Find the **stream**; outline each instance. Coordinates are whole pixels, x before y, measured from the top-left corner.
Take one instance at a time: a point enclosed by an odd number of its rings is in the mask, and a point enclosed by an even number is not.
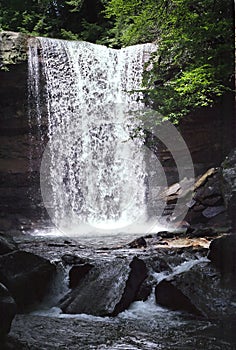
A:
[[[199,350],[236,349],[236,328],[234,320],[212,320],[199,317],[183,312],[172,311],[155,304],[154,291],[146,301],[137,301],[132,303],[128,310],[123,311],[116,317],[100,317],[84,314],[72,315],[64,314],[55,304],[63,293],[68,290],[65,270],[61,269],[61,274],[53,286],[51,294],[38,309],[28,314],[21,314],[16,316],[12,324],[10,335],[12,342],[16,342],[14,349],[46,350],[57,349],[85,350],[89,349],[106,350],[150,350],[159,349],[188,350],[192,349]],[[115,256],[132,256],[136,255],[146,257],[154,252],[154,247],[149,247],[145,249],[109,248],[102,246],[101,241],[93,238],[93,247],[88,247],[83,240],[71,240],[69,252],[87,258],[108,260]],[[61,256],[68,253],[68,246],[64,244],[65,238],[46,238],[41,236],[25,237],[19,241],[21,249],[36,253],[55,261],[59,261]],[[177,260],[168,249],[170,261],[172,265],[172,271],[165,271],[158,273],[152,272],[156,282],[160,282],[164,277],[174,275],[188,270],[194,265],[208,262],[203,253],[182,251]]]

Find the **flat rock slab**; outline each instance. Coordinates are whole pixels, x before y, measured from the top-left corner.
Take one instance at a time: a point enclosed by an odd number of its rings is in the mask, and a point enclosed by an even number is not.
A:
[[[98,316],[115,316],[120,312],[128,308],[130,304],[134,301],[138,293],[140,286],[147,276],[147,269],[145,263],[141,259],[134,257],[132,260],[128,258],[118,258],[118,257],[110,261],[100,261],[96,266],[91,269],[78,286],[67,295],[61,303],[60,306],[64,313],[73,314],[83,313]]]

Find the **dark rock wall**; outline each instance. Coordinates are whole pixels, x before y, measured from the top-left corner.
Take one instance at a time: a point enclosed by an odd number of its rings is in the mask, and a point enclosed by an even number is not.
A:
[[[202,174],[210,168],[214,167],[218,167],[236,144],[236,124],[234,98],[233,94],[228,93],[213,108],[207,108],[197,111],[191,115],[180,121],[178,129],[190,151],[194,165],[195,175],[198,176]],[[160,156],[163,164],[169,176],[168,181],[170,185],[178,181],[178,176],[175,165],[171,156],[170,152],[163,147],[161,147]],[[186,176],[188,170],[186,168]]]
[[[36,123],[29,123],[28,107],[27,56],[27,36],[9,32],[0,34],[0,143],[0,231],[13,231],[16,229],[25,229],[30,228],[30,218],[37,220],[41,215],[41,198],[39,186],[39,172],[41,155],[41,151],[38,146],[38,142]]]
[[[27,36],[20,34],[3,31],[0,35],[0,63],[1,67],[0,74],[0,214],[0,230],[7,230],[21,227],[26,228],[31,218],[35,221],[45,214],[40,193],[39,176],[40,162],[44,146],[40,142],[35,120],[30,125],[28,114],[27,61]],[[192,155],[196,173],[198,175],[213,166],[218,166],[231,149],[234,141],[234,101],[232,96],[228,95],[213,109],[200,111],[180,123],[179,129]],[[178,178],[173,160],[170,153],[162,146],[158,151],[168,177],[169,184],[177,182]],[[47,125],[43,125],[43,134],[47,128]]]

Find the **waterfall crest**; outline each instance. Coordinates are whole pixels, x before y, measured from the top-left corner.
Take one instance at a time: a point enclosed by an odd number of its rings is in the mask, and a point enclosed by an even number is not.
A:
[[[130,136],[141,123],[134,113],[144,108],[141,92],[129,93],[141,88],[143,67],[154,48],[154,44],[143,44],[117,50],[108,48],[104,46],[83,42],[68,41],[45,38],[36,38],[31,44],[29,69],[31,94],[36,100],[36,111],[38,124],[45,116],[41,115],[45,106],[40,110],[38,101],[40,81],[44,80],[45,86],[46,115],[48,127],[48,143],[43,156],[41,167],[41,190],[45,206],[54,224],[65,233],[71,233],[78,235],[89,231],[107,233],[122,231],[139,233],[144,230],[140,228],[147,220],[147,174],[143,151],[143,138],[132,139]],[[40,77],[40,71],[44,78]]]

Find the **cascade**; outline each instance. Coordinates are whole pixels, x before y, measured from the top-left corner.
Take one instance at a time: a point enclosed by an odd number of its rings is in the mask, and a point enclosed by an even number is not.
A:
[[[136,117],[137,111],[145,109],[142,99],[141,87],[143,67],[155,48],[153,44],[142,44],[117,50],[98,45],[80,41],[68,41],[45,38],[38,38],[30,40],[29,71],[29,83],[30,95],[34,101],[34,113],[39,126],[46,113],[48,129],[47,133],[48,143],[43,155],[41,167],[41,190],[45,206],[53,222],[63,233],[77,235],[90,232],[102,232],[103,234],[122,231],[139,233],[145,230],[144,226],[149,219],[148,206],[148,197],[151,192],[148,183],[148,171],[145,162],[143,139],[142,135],[138,138],[130,137],[140,125],[141,121]],[[44,83],[43,92],[40,87]],[[151,206],[153,211],[153,201]]]

